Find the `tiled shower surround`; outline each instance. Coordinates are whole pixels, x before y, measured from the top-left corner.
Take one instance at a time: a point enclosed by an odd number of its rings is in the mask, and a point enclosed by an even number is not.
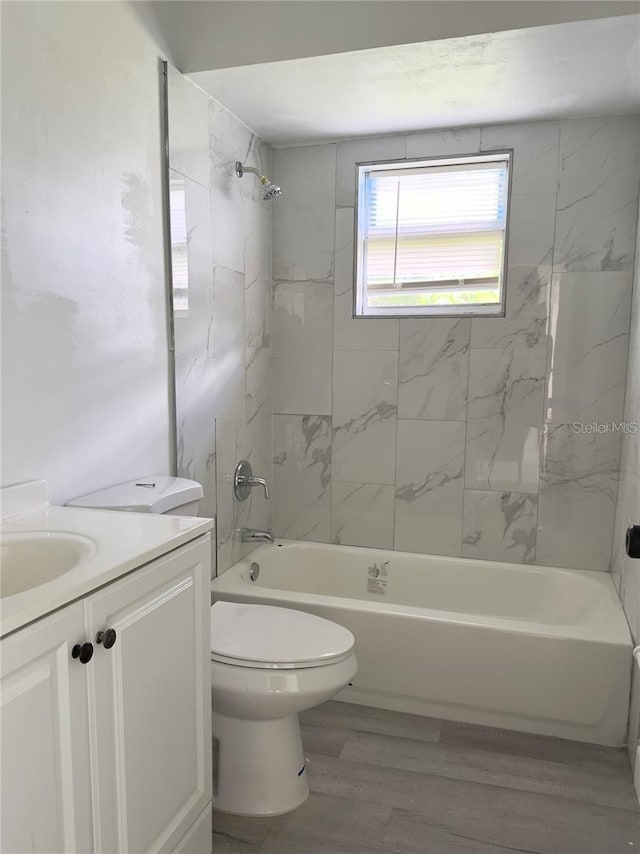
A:
[[[189,308],[175,313],[175,352],[177,407],[178,474],[201,481],[205,492],[200,515],[216,515],[217,569],[222,572],[251,549],[240,542],[239,530],[242,525],[268,529],[271,524],[271,503],[256,489],[242,505],[234,499],[232,482],[235,465],[243,457],[251,461],[256,474],[272,481],[272,444],[269,381],[271,354],[271,207],[263,199],[260,185],[251,174],[241,180],[234,175],[236,159],[269,171],[269,148],[229,112],[174,69],[169,70],[169,144],[172,188],[185,190],[189,284]]]
[[[274,533],[281,537],[596,570],[609,569],[615,512],[621,440],[620,432],[591,432],[623,419],[639,178],[639,117],[614,117],[431,132],[273,150],[273,178],[285,191],[273,208],[273,329]],[[469,153],[506,148],[514,150],[505,319],[356,319],[352,315],[355,162]]]
[[[625,552],[624,539],[626,528],[633,524],[640,524],[640,253],[636,253],[634,294],[632,310],[624,420],[632,424],[638,424],[639,433],[629,433],[623,436],[620,464],[620,478],[618,494],[612,565],[613,579],[619,592],[629,623],[635,643],[640,645],[640,561],[628,558]],[[638,236],[640,242],[640,226]]]

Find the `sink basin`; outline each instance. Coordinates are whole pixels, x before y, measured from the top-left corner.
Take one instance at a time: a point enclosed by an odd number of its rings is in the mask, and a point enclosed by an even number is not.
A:
[[[55,579],[77,567],[94,553],[95,546],[92,540],[83,536],[65,533],[31,532],[0,535],[0,594],[3,599],[40,586]]]

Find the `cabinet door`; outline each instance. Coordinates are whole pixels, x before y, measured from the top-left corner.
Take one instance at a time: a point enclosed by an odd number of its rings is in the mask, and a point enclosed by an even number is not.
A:
[[[2,782],[2,852],[40,852],[44,854],[92,851],[87,677],[92,661],[85,665],[71,658],[72,645],[86,641],[83,604],[77,602],[5,638],[0,644],[2,663],[1,704]]]
[[[92,734],[94,817],[96,851],[139,854],[172,851],[211,799],[210,666],[209,597],[210,548],[208,536],[179,549],[93,594],[86,601],[87,624],[95,645],[94,664],[89,673]],[[97,631],[115,628],[116,642],[109,650],[95,642]]]

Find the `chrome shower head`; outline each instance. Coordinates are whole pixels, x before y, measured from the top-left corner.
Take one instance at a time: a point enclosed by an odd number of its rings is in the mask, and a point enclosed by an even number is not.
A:
[[[239,161],[236,161],[235,170],[237,177],[241,178],[246,172],[250,172],[254,174],[258,177],[264,188],[263,200],[269,201],[283,194],[280,187],[274,184],[265,176],[260,174],[258,170],[253,167],[245,166]]]
[[[269,181],[264,185],[265,191],[263,196],[263,200],[271,200],[283,194],[280,187],[274,184]]]

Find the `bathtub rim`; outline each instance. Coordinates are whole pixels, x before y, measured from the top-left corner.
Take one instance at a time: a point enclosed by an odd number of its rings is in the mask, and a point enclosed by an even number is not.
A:
[[[469,625],[513,635],[539,636],[554,639],[628,647],[630,663],[633,649],[633,643],[628,623],[610,573],[543,566],[424,554],[354,546],[347,546],[277,538],[274,543],[261,546],[212,579],[211,586],[212,602],[217,591],[223,594],[240,596],[252,600],[251,590],[261,591],[254,594],[253,599],[278,600],[289,603],[293,607],[302,600],[312,606],[330,606],[338,610],[370,611],[400,615],[410,619],[426,619],[437,622]],[[242,570],[248,571],[253,562],[259,562],[260,555],[267,551],[272,552],[281,546],[297,550],[331,549],[375,555],[401,555],[419,560],[432,557],[447,562],[469,561],[481,568],[499,565],[501,569],[516,572],[531,572],[535,574],[560,573],[568,577],[577,576],[602,588],[614,606],[612,613],[597,622],[574,624],[541,623],[530,620],[520,620],[498,615],[483,615],[460,611],[447,611],[333,595],[301,592],[280,588],[264,587],[259,581],[251,582],[242,577]]]

